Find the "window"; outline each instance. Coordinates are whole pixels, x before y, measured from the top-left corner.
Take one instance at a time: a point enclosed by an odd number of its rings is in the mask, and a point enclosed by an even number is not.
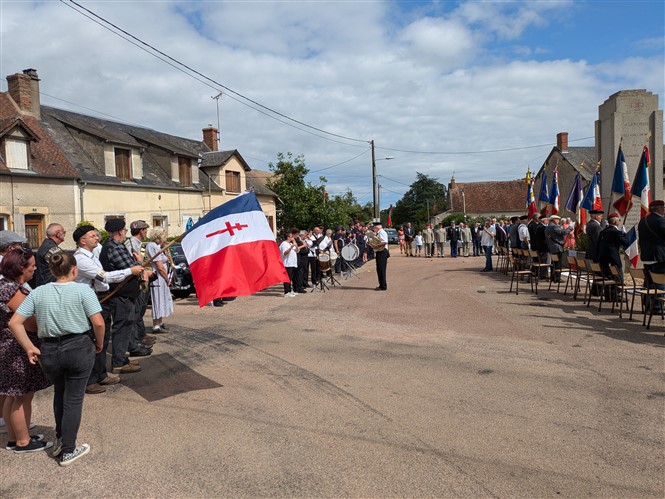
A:
[[[226,173],[226,191],[234,193],[240,193],[240,172],[228,171]]]
[[[9,229],[8,220],[8,215],[6,215],[0,214],[0,230],[7,230]]]
[[[179,181],[181,185],[187,187],[192,186],[192,178],[191,163],[189,159],[184,157],[178,157],[179,173]]]
[[[271,230],[274,232],[273,217],[272,215],[267,215],[266,217]]]
[[[131,151],[127,149],[116,148],[114,149],[115,159],[115,165],[116,177],[120,180],[127,181],[132,179],[131,172]]]
[[[152,227],[157,228],[161,228],[166,230],[168,226],[168,217],[166,216],[153,216],[152,219]]]
[[[27,170],[29,165],[28,156],[28,145],[27,141],[8,137],[5,140],[5,155],[8,168],[15,169],[20,169]]]
[[[24,220],[25,224],[25,236],[28,241],[30,248],[39,248],[44,238],[43,231],[43,215],[26,215]]]

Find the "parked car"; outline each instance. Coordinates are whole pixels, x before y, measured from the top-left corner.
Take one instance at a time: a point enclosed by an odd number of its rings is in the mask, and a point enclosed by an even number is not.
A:
[[[180,243],[175,243],[168,247],[174,264],[172,271],[171,285],[170,286],[171,294],[176,298],[188,298],[195,290],[190,268]]]
[[[383,230],[385,230],[387,234],[389,244],[398,244],[398,233],[396,229],[392,228],[387,228]]]

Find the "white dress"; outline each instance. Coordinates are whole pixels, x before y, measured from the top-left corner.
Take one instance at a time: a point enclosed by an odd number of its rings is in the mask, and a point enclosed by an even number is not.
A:
[[[168,261],[166,255],[163,253],[152,262],[152,269],[158,274],[158,279],[150,284],[150,288],[152,301],[152,319],[158,319],[167,317],[173,313],[173,303],[172,296],[166,281],[160,274],[157,273],[157,269],[155,262],[161,261],[168,273]],[[149,242],[146,247],[146,255],[150,259],[162,249],[155,242]]]

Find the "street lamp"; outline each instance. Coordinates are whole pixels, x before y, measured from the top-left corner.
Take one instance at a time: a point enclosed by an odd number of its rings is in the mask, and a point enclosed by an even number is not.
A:
[[[380,222],[380,207],[378,189],[377,182],[376,165],[376,161],[385,160],[390,160],[395,158],[391,156],[383,158],[375,158],[375,151],[374,140],[370,140],[372,155],[372,175],[373,197],[373,222]]]

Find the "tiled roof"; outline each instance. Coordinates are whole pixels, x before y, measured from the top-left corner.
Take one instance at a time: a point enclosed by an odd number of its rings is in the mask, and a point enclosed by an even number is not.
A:
[[[35,136],[38,140],[31,142],[30,147],[32,171],[24,174],[37,174],[54,177],[77,178],[79,173],[49,134],[46,127],[34,117],[20,114],[17,108],[9,97],[4,93],[0,93],[0,121],[4,124],[3,129],[9,129],[12,122],[20,126],[24,125],[30,135]],[[3,157],[0,163],[0,171],[9,172]],[[23,172],[12,170],[17,173],[22,174]]]
[[[217,167],[225,165],[235,154],[246,172],[252,170],[242,157],[237,150],[229,150],[223,151],[207,152],[203,153],[200,168],[213,167]]]
[[[448,207],[449,211],[462,213],[465,208],[466,213],[491,214],[501,214],[525,211],[526,186],[524,179],[508,181],[491,181],[468,183],[456,183],[454,188],[449,190],[450,202]]]
[[[248,189],[253,189],[256,194],[272,196],[277,196],[274,192],[269,189],[266,185],[267,180],[271,178],[274,175],[270,172],[258,170],[252,170],[246,173],[246,180]]]

